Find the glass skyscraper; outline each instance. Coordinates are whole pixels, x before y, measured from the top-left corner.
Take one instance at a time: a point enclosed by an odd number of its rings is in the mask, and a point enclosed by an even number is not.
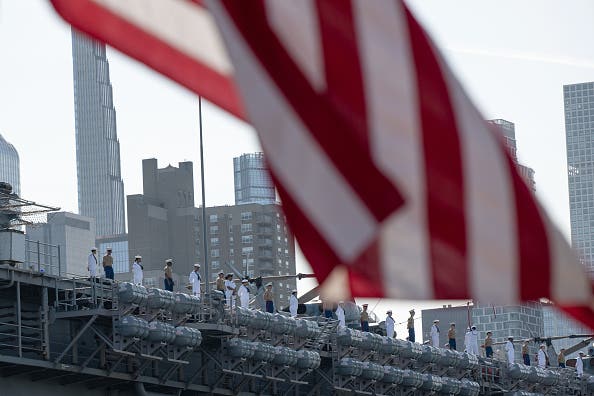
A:
[[[577,251],[588,270],[594,272],[594,164],[594,82],[582,83],[563,86],[565,118],[567,159],[572,247]]]
[[[252,203],[265,204],[274,204],[276,201],[276,194],[274,186],[262,153],[251,153],[242,155],[233,159],[234,171],[234,179],[235,201],[236,205]]]
[[[19,159],[18,153],[14,146],[8,142],[0,134],[0,182],[7,182],[11,184],[13,189],[12,192],[20,196],[20,182]]]
[[[116,114],[113,104],[108,62],[105,46],[73,30],[72,36],[76,145],[79,213],[95,219],[97,236],[117,235],[125,233],[124,189],[120,171],[120,154],[116,128]]]

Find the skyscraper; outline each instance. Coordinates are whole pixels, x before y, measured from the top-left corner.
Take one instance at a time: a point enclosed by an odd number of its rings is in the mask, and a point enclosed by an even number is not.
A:
[[[116,129],[116,113],[114,108],[105,45],[96,42],[77,32],[72,29],[72,45],[74,89],[77,169],[78,187],[78,205],[80,214],[95,219],[97,236],[115,235],[125,233],[124,187],[120,172],[120,155]]]
[[[274,186],[262,153],[251,153],[242,155],[233,159],[234,172],[235,202],[236,205],[252,203],[265,204],[274,204],[276,201],[276,195]]]
[[[20,196],[20,182],[19,159],[18,153],[14,146],[8,142],[0,134],[0,182],[7,182],[11,184],[13,189],[12,192]]]
[[[570,211],[571,233],[572,246],[577,251],[588,270],[594,272],[594,166],[593,162],[594,152],[594,82],[582,83],[563,86],[564,100],[569,195]]]

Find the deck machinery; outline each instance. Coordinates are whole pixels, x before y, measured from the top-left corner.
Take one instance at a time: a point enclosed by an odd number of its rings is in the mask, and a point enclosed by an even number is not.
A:
[[[118,395],[192,395],[211,394],[234,395],[320,395],[343,394],[374,395],[477,395],[505,394],[594,395],[594,378],[576,378],[574,369],[543,370],[516,364],[509,367],[506,363],[350,329],[339,329],[336,321],[318,317],[293,319],[281,313],[270,314],[255,310],[226,310],[221,292],[213,291],[200,300],[187,294],[145,288],[127,283],[59,277],[0,265],[0,395],[10,381],[22,390],[34,384],[43,384],[46,394],[69,395],[69,389],[84,387],[89,394]]]

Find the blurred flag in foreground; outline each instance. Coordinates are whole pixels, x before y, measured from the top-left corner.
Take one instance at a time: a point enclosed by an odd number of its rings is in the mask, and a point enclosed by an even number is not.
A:
[[[522,180],[496,133],[490,130],[451,72],[436,47],[403,2],[398,0],[371,1],[361,0],[240,1],[192,0],[51,0],[55,8],[73,26],[135,58],[162,73],[238,117],[250,122],[257,130],[290,225],[320,282],[337,297],[358,296],[415,299],[472,299],[486,303],[511,304],[527,300],[550,299],[568,313],[594,329],[594,303],[592,283],[568,245]]]

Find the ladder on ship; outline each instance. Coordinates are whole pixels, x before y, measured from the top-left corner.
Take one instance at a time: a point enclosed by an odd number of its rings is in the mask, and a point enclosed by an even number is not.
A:
[[[321,328],[321,333],[317,338],[308,340],[308,341],[304,346],[309,349],[322,350],[325,345],[330,344],[332,337],[336,334],[339,321],[334,319],[320,318],[318,320],[318,324]]]

